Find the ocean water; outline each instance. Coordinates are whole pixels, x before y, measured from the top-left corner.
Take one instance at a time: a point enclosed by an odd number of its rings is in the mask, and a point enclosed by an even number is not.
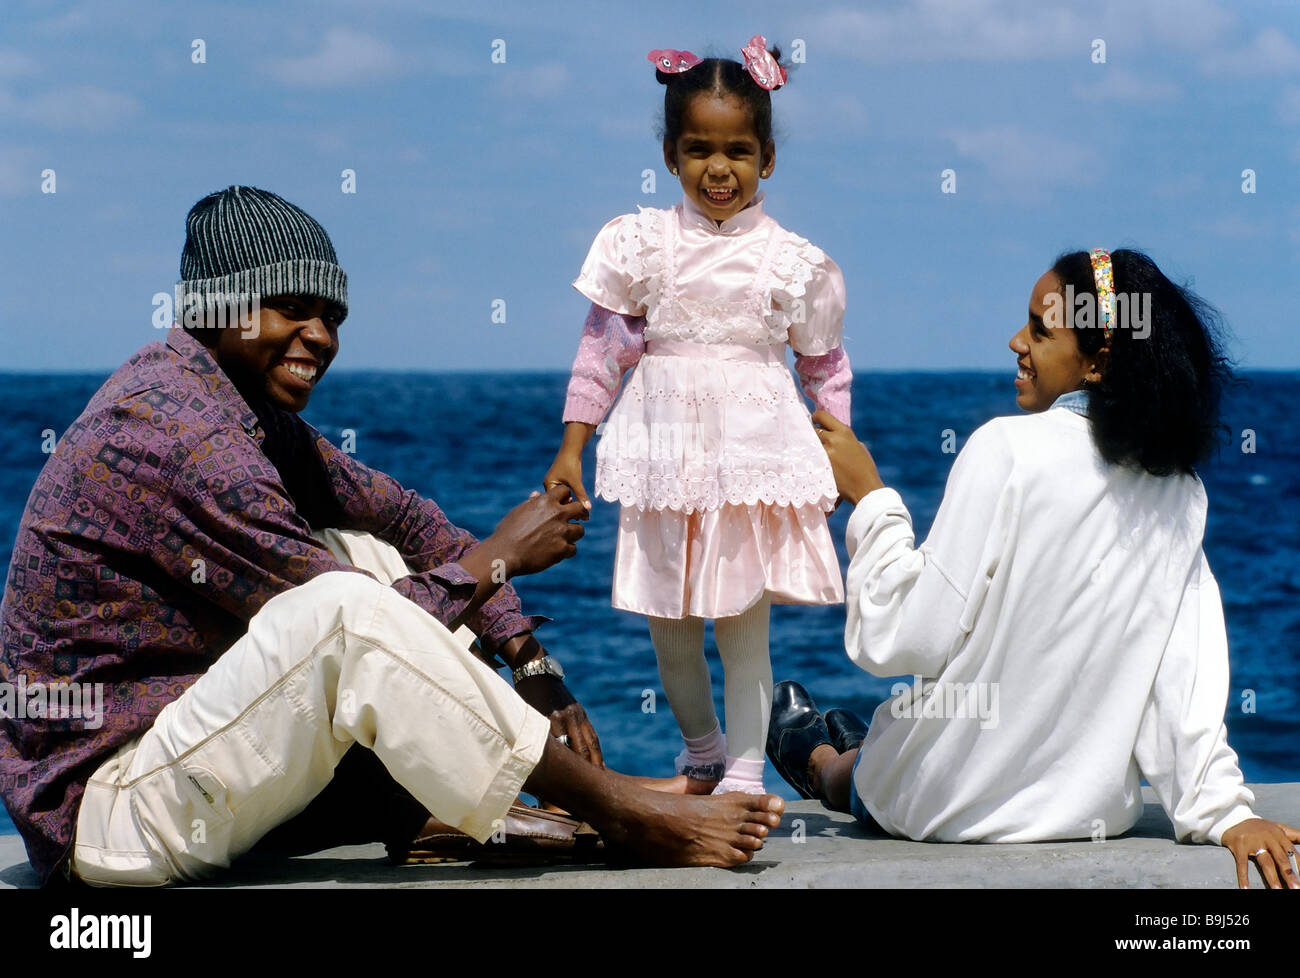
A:
[[[1300,443],[1292,420],[1300,395],[1300,373],[1250,373],[1229,398],[1224,418],[1233,435],[1218,458],[1202,470],[1210,502],[1205,549],[1223,592],[1230,645],[1229,735],[1248,781],[1300,781]],[[351,428],[358,458],[437,501],[455,522],[481,536],[542,481],[560,435],[566,374],[434,374],[339,372],[320,388],[304,416],[336,442]],[[618,508],[598,500],[577,556],[542,574],[516,580],[526,611],[554,618],[538,635],[567,668],[570,687],[590,714],[610,765],[632,773],[668,775],[681,741],[663,694],[643,618],[610,608],[609,594]],[[854,427],[873,450],[885,482],[902,493],[922,539],[934,517],[953,458],[944,441],[961,446],[970,432],[994,415],[1016,413],[1010,373],[861,374],[854,380]],[[0,443],[0,558],[7,569],[18,520],[42,462],[41,433],[47,428],[61,434],[107,375],[0,374],[10,398]],[[802,681],[823,709],[844,705],[866,714],[888,695],[892,681],[869,676],[849,663],[842,649],[843,608],[774,607],[770,642],[775,677]],[[842,564],[846,506],[830,517]],[[710,648],[717,708],[722,715],[720,664]],[[795,796],[769,769],[768,788]],[[595,448],[589,448],[583,470],[590,489]],[[0,832],[13,830],[0,809]]]

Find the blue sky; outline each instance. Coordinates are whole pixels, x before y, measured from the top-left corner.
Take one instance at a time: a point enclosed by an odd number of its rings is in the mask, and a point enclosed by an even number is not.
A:
[[[773,100],[779,136],[776,174],[764,184],[770,214],[824,248],[843,267],[849,294],[845,342],[856,369],[1014,368],[1005,341],[1023,323],[1030,287],[1061,249],[1137,246],[1224,311],[1244,366],[1300,368],[1300,333],[1290,297],[1300,266],[1300,14],[1294,2],[942,0],[877,3],[431,3],[397,0],[301,3],[7,2],[0,64],[0,369],[109,370],[157,335],[151,298],[175,283],[187,209],[204,194],[236,182],[269,188],[302,206],[328,228],[350,279],[351,310],[336,368],[567,369],[575,350],[586,303],[569,285],[601,224],[638,206],[670,206],[681,198],[653,135],[662,95],[644,54],[662,46],[730,56],[756,31],[790,51],[800,38],[805,58]],[[956,171],[956,194],[940,193],[945,168]],[[341,192],[343,169],[356,171],[356,194]],[[56,193],[41,193],[42,170],[55,170]],[[657,194],[642,193],[643,170],[655,170]],[[506,323],[492,323],[493,300],[506,300]],[[1255,171],[1256,193],[1242,193],[1244,169]],[[204,40],[206,63],[192,62],[193,40]],[[1106,63],[1093,63],[1094,40],[1104,40]],[[492,61],[495,40],[504,41],[505,63]]]

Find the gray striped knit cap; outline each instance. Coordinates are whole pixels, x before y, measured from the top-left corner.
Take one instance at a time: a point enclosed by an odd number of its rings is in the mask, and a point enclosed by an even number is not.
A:
[[[323,298],[347,310],[347,279],[324,227],[301,209],[273,193],[253,187],[233,186],[200,199],[188,213],[186,239],[180,262],[181,280],[176,289],[177,320],[182,322],[182,309],[194,303],[203,310],[249,302],[248,296],[303,295]]]

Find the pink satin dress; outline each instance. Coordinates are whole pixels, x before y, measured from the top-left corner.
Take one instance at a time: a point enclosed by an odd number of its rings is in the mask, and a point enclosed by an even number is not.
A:
[[[843,578],[825,518],[838,498],[832,472],[786,362],[786,345],[792,346],[804,392],[819,406],[848,423],[851,373],[841,342],[845,292],[840,270],[822,251],[763,214],[761,193],[748,207],[719,227],[687,198],[671,209],[644,209],[609,222],[598,235],[574,286],[593,302],[570,380],[563,420],[600,424],[594,493],[622,505],[612,592],[614,607],[662,618],[738,616],[766,594],[775,603],[833,604],[843,602]],[[630,368],[621,393],[610,411],[619,382]]]

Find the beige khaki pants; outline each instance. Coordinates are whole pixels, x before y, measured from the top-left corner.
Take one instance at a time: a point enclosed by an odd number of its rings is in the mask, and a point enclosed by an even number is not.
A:
[[[179,698],[166,706],[148,731],[104,762],[91,776],[79,811],[72,873],[93,885],[155,886],[210,877],[253,846],[264,834],[304,809],[330,781],[337,763],[354,743],[373,750],[390,775],[434,815],[485,842],[543,754],[550,722],[520,699],[511,687],[467,648],[474,636],[465,628],[455,634],[387,584],[410,573],[395,548],[367,534],[324,530],[317,535],[339,559],[374,572],[377,580],[352,572],[329,572],[272,599],[251,619],[248,632]]]

